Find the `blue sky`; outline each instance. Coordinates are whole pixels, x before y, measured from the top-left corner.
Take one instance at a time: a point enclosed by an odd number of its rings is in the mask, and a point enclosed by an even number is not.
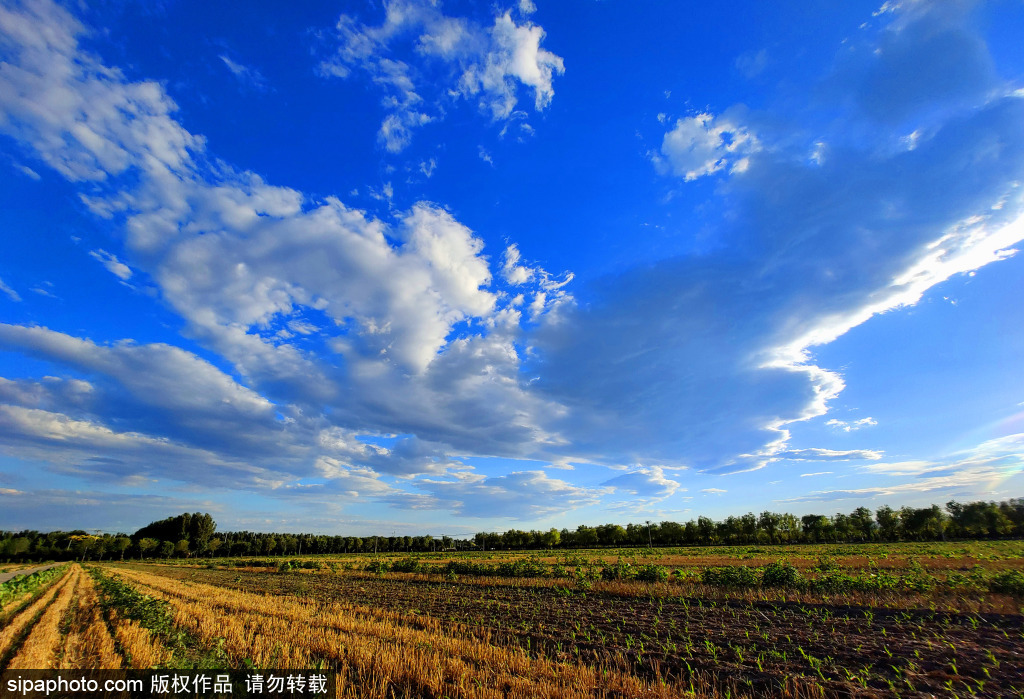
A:
[[[491,3],[413,1],[279,4],[113,3],[93,8],[36,0],[4,4],[0,19],[0,527],[129,529],[181,511],[209,510],[222,528],[356,533],[448,533],[786,511],[798,514],[1024,495],[1024,320],[1022,311],[1024,215],[1024,5],[1018,2],[668,3],[582,0]]]

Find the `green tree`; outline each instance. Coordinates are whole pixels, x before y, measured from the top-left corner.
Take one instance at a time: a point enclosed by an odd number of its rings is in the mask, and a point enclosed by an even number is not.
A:
[[[4,551],[7,556],[13,558],[19,558],[24,554],[28,552],[31,542],[29,538],[21,536],[9,539],[4,547]]]
[[[593,527],[589,527],[585,525],[579,525],[576,531],[576,545],[583,547],[595,546],[598,542],[598,536],[597,532]]]
[[[899,514],[886,504],[876,510],[876,519],[881,537],[887,541],[897,541],[900,537],[902,533],[902,523]]]
[[[822,515],[809,514],[811,515],[804,515],[801,519],[802,530],[805,538],[817,542],[824,542],[832,539],[834,530],[831,519],[826,516]]]
[[[858,507],[849,517],[851,526],[857,537],[862,541],[870,541],[873,537],[875,524],[871,510],[866,507]]]
[[[113,552],[119,554],[120,560],[124,561],[124,554],[132,545],[131,539],[126,536],[116,536],[113,541]]]
[[[140,554],[140,558],[148,556],[151,551],[153,551],[159,547],[160,543],[157,539],[145,537],[138,540],[137,544]]]
[[[761,513],[758,519],[758,527],[767,535],[768,543],[776,543],[777,539],[781,516],[777,513],[766,511]]]

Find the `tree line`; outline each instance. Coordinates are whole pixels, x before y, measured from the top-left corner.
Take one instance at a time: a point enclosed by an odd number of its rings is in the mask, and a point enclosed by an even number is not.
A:
[[[860,507],[849,513],[796,515],[768,511],[727,517],[719,522],[703,515],[684,523],[670,521],[617,524],[531,531],[481,532],[470,538],[422,536],[355,536],[234,531],[218,533],[213,518],[207,513],[185,513],[146,525],[132,534],[90,534],[83,530],[42,532],[34,531],[0,531],[0,560],[19,562],[51,560],[104,560],[132,558],[283,556],[334,554],[611,547],[632,546],[642,547],[917,541],[1024,537],[1024,497],[998,502],[950,503],[922,508]]]

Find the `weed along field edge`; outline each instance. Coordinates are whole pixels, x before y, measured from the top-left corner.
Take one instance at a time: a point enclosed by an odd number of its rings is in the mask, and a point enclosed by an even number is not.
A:
[[[337,673],[336,695],[356,697],[418,697],[947,696],[1020,696],[1024,687],[1024,542],[734,547],[516,552],[359,555],[62,564],[0,585],[0,669],[38,668],[317,669]]]

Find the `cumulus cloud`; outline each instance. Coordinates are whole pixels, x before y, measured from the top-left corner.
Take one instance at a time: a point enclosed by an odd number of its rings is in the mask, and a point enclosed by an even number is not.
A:
[[[524,265],[520,265],[521,255],[517,245],[513,244],[505,250],[502,271],[504,279],[509,283],[515,285],[520,285],[530,280],[534,275],[534,270]]]
[[[544,109],[554,96],[553,76],[564,72],[563,59],[540,46],[545,32],[526,18],[533,10],[530,4],[519,4],[520,21],[515,20],[511,11],[497,14],[490,27],[467,18],[447,16],[436,3],[419,0],[392,0],[385,4],[385,15],[380,25],[366,25],[347,14],[341,15],[334,29],[335,50],[320,66],[321,75],[349,79],[356,71],[367,76],[386,93],[381,105],[387,110],[378,137],[385,149],[395,154],[407,148],[416,129],[444,115],[444,103],[452,96],[474,99],[495,121],[510,119],[516,111],[521,88],[532,89],[536,111]],[[400,46],[419,59],[416,65],[391,57]]]
[[[543,29],[528,22],[518,26],[507,11],[496,19],[490,29],[491,45],[481,61],[468,63],[459,81],[459,88],[469,95],[480,95],[480,107],[488,109],[495,120],[509,118],[517,105],[516,82],[534,89],[534,108],[539,111],[545,108],[554,96],[552,83],[553,75],[565,72],[562,58],[540,47],[544,34]]]
[[[745,171],[749,165],[749,156],[761,148],[757,137],[734,117],[727,115],[716,116],[709,113],[702,113],[691,117],[678,119],[674,128],[665,134],[659,154],[652,156],[656,166],[661,172],[677,175],[689,181],[724,170],[732,173]]]
[[[73,181],[92,180],[86,203],[95,214],[124,225],[125,254],[96,250],[92,255],[124,280],[134,268],[152,279],[165,302],[186,320],[186,333],[233,368],[233,376],[189,352],[165,344],[99,343],[39,327],[0,326],[0,340],[6,348],[51,362],[56,369],[89,377],[79,385],[70,378],[3,383],[10,449],[48,449],[82,473],[142,472],[187,482],[210,470],[227,473],[245,458],[252,464],[244,474],[231,473],[239,485],[287,490],[300,477],[316,475],[347,483],[375,484],[380,473],[405,478],[466,470],[450,453],[526,455],[563,439],[544,426],[562,406],[531,394],[521,370],[521,315],[497,289],[480,238],[443,208],[429,202],[416,203],[389,225],[330,197],[319,201],[208,157],[203,139],[187,132],[173,117],[174,104],[157,83],[133,83],[76,45],[83,28],[65,9],[41,1],[20,12],[0,10],[7,62],[0,65],[0,129]],[[537,266],[533,282],[518,286],[540,300],[532,310],[535,323],[571,299],[559,281]],[[362,435],[407,434],[387,449],[371,445]],[[315,335],[327,345],[324,359],[302,346]],[[155,458],[140,468],[147,448]],[[399,80],[402,67],[393,65],[392,79]],[[45,36],[30,29],[47,25]],[[385,493],[377,483],[369,495]]]

